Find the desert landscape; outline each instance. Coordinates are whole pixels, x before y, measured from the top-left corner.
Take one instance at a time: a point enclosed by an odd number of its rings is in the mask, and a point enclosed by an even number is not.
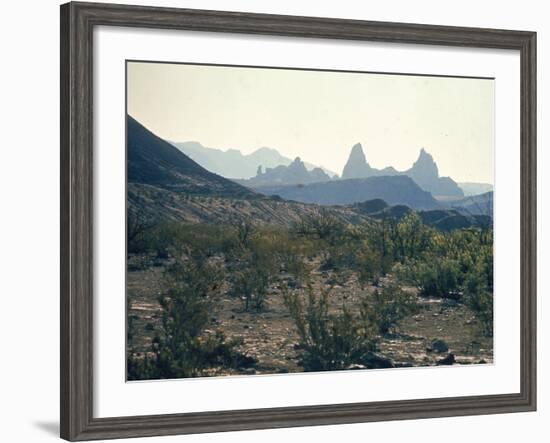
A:
[[[340,174],[265,147],[250,155],[204,147],[199,143],[176,143],[158,137],[134,118],[127,116],[127,380],[315,371],[377,369],[444,365],[489,364],[493,362],[493,270],[492,185],[485,183],[458,183],[449,177],[440,177],[435,159],[423,148],[409,170],[371,168],[360,143],[350,146],[349,160]]]

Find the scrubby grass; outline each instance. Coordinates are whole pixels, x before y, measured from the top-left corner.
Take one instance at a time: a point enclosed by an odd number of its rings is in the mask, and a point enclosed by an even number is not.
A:
[[[449,299],[469,306],[485,335],[491,336],[493,328],[493,238],[491,229],[461,229],[445,232],[424,225],[417,213],[409,213],[399,221],[388,219],[350,226],[321,210],[289,228],[241,224],[236,226],[216,225],[152,224],[146,221],[132,220],[132,239],[128,238],[129,250],[138,251],[171,263],[165,273],[165,290],[160,299],[163,314],[161,331],[147,356],[129,355],[128,374],[133,379],[192,377],[202,375],[213,367],[231,367],[245,364],[246,358],[237,352],[239,341],[226,341],[222,331],[206,332],[209,314],[215,306],[220,291],[242,301],[242,311],[253,313],[268,310],[270,293],[279,288],[299,336],[304,370],[345,369],[354,363],[373,368],[373,355],[380,337],[396,328],[403,319],[414,314],[417,308],[415,296],[402,290],[402,286],[415,286],[421,296]],[[355,276],[362,287],[380,286],[375,292],[365,293],[358,312],[343,305],[339,313],[329,312],[330,291],[329,280],[344,286],[349,276]],[[326,287],[315,290],[310,283],[313,270],[331,275]],[[307,287],[307,300],[303,300],[293,288]]]
[[[213,334],[206,334],[205,330],[208,324],[209,315],[217,296],[220,285],[223,279],[223,274],[219,267],[211,264],[203,255],[192,255],[177,261],[166,271],[166,292],[158,298],[163,309],[162,322],[162,333],[154,339],[150,354],[142,357],[128,356],[128,380],[198,377],[208,368],[219,366],[229,367],[245,362],[246,358],[234,350],[240,341],[226,341],[222,331],[217,331]]]
[[[303,351],[302,365],[306,371],[319,371],[345,369],[354,363],[361,364],[366,363],[371,355],[376,349],[376,341],[375,326],[369,323],[367,316],[355,315],[344,306],[339,314],[329,313],[329,298],[330,290],[324,288],[317,297],[311,286],[307,290],[307,302],[303,303],[299,296],[293,292],[284,290],[283,295],[285,302],[294,321],[300,338],[300,346]]]

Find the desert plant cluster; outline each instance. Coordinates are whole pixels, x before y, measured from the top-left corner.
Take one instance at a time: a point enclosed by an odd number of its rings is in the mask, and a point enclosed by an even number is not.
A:
[[[223,374],[257,373],[262,352],[261,345],[254,347],[255,354],[248,352],[246,334],[227,333],[240,317],[261,318],[267,335],[275,311],[289,326],[287,333],[295,360],[290,370],[313,371],[396,367],[398,363],[384,352],[396,338],[414,340],[414,326],[428,303],[437,303],[447,310],[459,309],[469,315],[466,325],[473,337],[468,343],[474,356],[476,343],[493,334],[493,235],[491,227],[442,231],[424,224],[415,211],[399,219],[366,220],[358,224],[348,224],[320,207],[316,212],[308,215],[288,226],[242,223],[230,225],[206,224],[158,223],[135,212],[128,214],[128,273],[137,276],[155,275],[155,293],[150,298],[154,313],[146,324],[139,326],[139,311],[132,309],[132,296],[129,290],[128,325],[128,376],[129,380],[192,377]],[[231,306],[231,312],[221,313],[225,306]],[[429,341],[439,337],[423,337]]]

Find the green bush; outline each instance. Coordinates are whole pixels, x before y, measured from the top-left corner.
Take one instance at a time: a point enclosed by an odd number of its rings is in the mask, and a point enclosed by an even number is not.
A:
[[[482,260],[480,260],[475,270],[468,275],[464,286],[464,300],[466,304],[474,313],[482,329],[482,333],[489,336],[493,336],[493,301],[492,278],[492,265],[490,273],[491,278],[488,278],[488,271],[485,267],[486,263]]]
[[[346,228],[344,223],[325,208],[322,208],[317,211],[307,215],[294,225],[294,232],[301,236],[317,239],[327,243],[330,245],[337,245],[345,234]]]
[[[229,270],[231,275],[230,280],[232,284],[230,294],[241,299],[246,311],[253,310],[260,311],[264,309],[269,286],[277,277],[281,270],[281,232],[277,230],[262,230],[243,228],[239,230],[240,248],[234,252]]]
[[[370,282],[374,285],[379,286],[380,278],[389,272],[393,263],[391,257],[387,255],[385,256],[375,249],[371,248],[368,243],[365,242],[364,246],[360,248],[356,255],[356,260],[355,267],[358,273],[358,277],[359,283],[363,286]]]
[[[419,215],[415,212],[411,212],[403,217],[392,232],[393,235],[392,242],[394,246],[396,258],[403,262],[409,259],[415,259],[419,257],[428,249],[431,244],[434,232],[430,228],[423,224]]]
[[[205,330],[209,323],[209,316],[224,276],[218,267],[210,263],[202,254],[192,254],[184,259],[178,260],[166,271],[167,285],[166,294],[158,298],[163,309],[161,335],[154,339],[151,352],[142,356],[128,355],[128,379],[174,378],[193,377],[202,375],[206,369],[219,365],[226,366],[241,361],[243,357],[236,353],[235,348],[240,342],[234,341],[228,342],[220,332],[213,334],[206,334]]]
[[[297,294],[284,289],[283,294],[284,300],[295,323],[300,341],[299,345],[303,350],[302,365],[306,371],[317,371],[345,369],[354,363],[368,365],[374,351],[376,351],[377,338],[374,327],[367,322],[365,318],[353,314],[344,306],[338,314],[329,313],[329,290],[321,290],[320,296],[315,296],[313,289],[309,285],[307,293],[307,304],[303,303]]]
[[[361,309],[361,314],[367,324],[377,325],[378,334],[386,334],[399,323],[399,321],[417,312],[418,306],[415,296],[400,289],[397,285],[394,284],[380,289],[375,290],[371,297],[365,299],[362,304]]]
[[[148,237],[156,224],[152,217],[146,215],[136,209],[137,210],[128,210],[127,215],[127,223],[126,227],[127,239],[127,253],[143,253],[148,251]]]
[[[232,287],[230,292],[232,296],[240,298],[243,303],[244,310],[247,311],[253,309],[260,312],[264,308],[268,289],[270,282],[270,276],[266,269],[259,266],[254,266],[250,263],[244,269],[234,272],[232,278]]]
[[[455,260],[444,257],[430,256],[420,260],[410,261],[405,264],[406,265],[395,267],[400,278],[405,281],[410,282],[417,286],[421,295],[454,299],[459,299],[461,296],[460,285],[461,277],[459,263]]]

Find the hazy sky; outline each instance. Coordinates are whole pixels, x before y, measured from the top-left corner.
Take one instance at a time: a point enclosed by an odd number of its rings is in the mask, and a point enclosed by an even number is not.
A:
[[[277,149],[281,154],[291,158],[299,156],[306,161],[323,166],[340,174],[354,143],[361,142],[370,166],[378,168],[393,166],[399,170],[408,169],[418,156],[421,146],[433,155],[442,176],[450,176],[457,181],[475,181],[493,183],[494,129],[494,80],[358,73],[326,72],[313,71],[129,62],[128,67],[128,113],[160,137],[173,141],[197,141],[206,146],[225,150],[233,148],[247,154],[263,146]]]

